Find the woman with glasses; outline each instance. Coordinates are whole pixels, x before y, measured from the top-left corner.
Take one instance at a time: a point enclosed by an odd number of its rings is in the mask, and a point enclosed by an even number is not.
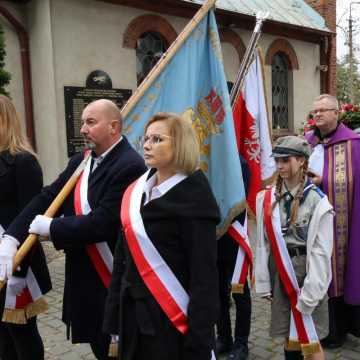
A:
[[[36,315],[45,309],[40,297],[35,301],[33,289],[37,287],[38,293],[46,294],[51,288],[51,283],[42,247],[39,243],[21,265],[21,269],[8,278],[7,285],[0,293],[0,344],[0,360],[39,360],[44,359],[44,350],[43,343],[38,330],[36,320]],[[0,233],[6,231],[12,221],[21,211],[25,206],[42,188],[42,172],[36,156],[28,142],[22,134],[19,118],[14,106],[8,97],[0,95]],[[8,235],[2,235],[0,239],[0,257],[7,253],[15,254],[19,241]],[[0,268],[0,279],[3,279],[3,269]]]
[[[121,207],[122,236],[117,246],[114,261],[114,269],[105,314],[104,330],[113,335],[119,335],[119,359],[147,359],[168,360],[187,359],[208,360],[213,356],[214,340],[214,325],[217,319],[218,303],[218,294],[216,258],[216,225],[219,221],[219,211],[206,177],[198,168],[199,160],[199,146],[190,123],[173,113],[158,113],[147,122],[143,142],[144,158],[149,170],[126,190]]]

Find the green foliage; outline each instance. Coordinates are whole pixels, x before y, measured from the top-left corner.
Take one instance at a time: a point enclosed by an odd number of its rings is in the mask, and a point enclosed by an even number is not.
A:
[[[349,66],[349,57],[348,55],[337,61],[337,96],[338,100],[342,103],[348,103],[351,101],[350,88],[349,83],[350,85]],[[360,75],[358,69],[358,62],[354,57],[352,61],[353,67],[353,80],[354,104],[360,104]]]
[[[5,46],[5,38],[4,31],[1,25],[0,26],[0,94],[3,94],[9,96],[9,93],[6,91],[5,86],[9,84],[11,78],[11,74],[4,69],[5,65],[5,59],[6,55]]]

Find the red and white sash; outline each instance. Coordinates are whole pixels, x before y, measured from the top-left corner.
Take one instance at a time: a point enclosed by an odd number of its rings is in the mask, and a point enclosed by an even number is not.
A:
[[[247,232],[247,215],[246,213],[244,226],[237,220],[233,222],[228,231],[229,234],[239,245],[236,261],[232,278],[231,283],[233,293],[243,293],[248,274],[250,271],[250,277],[252,281],[253,275],[253,256]]]
[[[113,255],[106,241],[92,244],[86,246],[86,250],[95,268],[105,287],[108,288],[110,284],[111,276],[113,268]],[[89,204],[87,196],[88,194],[88,184],[91,162],[90,156],[83,172],[80,176],[76,184],[74,196],[74,206],[76,215],[86,215],[91,212],[91,208]]]
[[[12,288],[8,286],[6,288],[5,309],[2,321],[19,324],[26,324],[27,319],[37,315],[47,309],[47,304],[43,298],[43,294],[33,273],[29,266],[25,281],[26,285],[22,292],[18,295],[14,292]]]
[[[155,247],[146,232],[140,211],[142,195],[144,191],[144,187],[150,170],[129,186],[124,194],[121,207],[121,219],[128,246],[139,273],[147,287],[170,320],[177,329],[184,335],[188,329],[188,323],[187,312],[189,301],[189,296],[170,268]],[[212,350],[212,359],[216,358]]]
[[[272,205],[275,201],[275,189],[272,187],[265,191],[264,204],[264,221],[266,231],[279,275],[290,301],[291,307],[290,333],[289,340],[289,348],[297,349],[301,349],[304,355],[315,353],[320,351],[319,341],[311,315],[303,314],[297,310],[296,305],[300,294],[300,290],[290,256],[287,249],[285,240],[282,234],[281,227],[279,206],[278,204],[272,212]]]
[[[24,289],[21,294],[17,295],[12,291],[11,287],[7,286],[6,293],[5,308],[10,309],[23,309],[29,304],[41,298],[43,294],[30,267],[27,274],[25,279],[26,283],[26,287]]]

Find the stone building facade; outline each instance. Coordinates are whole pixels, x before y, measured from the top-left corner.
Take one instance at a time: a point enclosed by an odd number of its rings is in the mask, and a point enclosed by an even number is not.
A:
[[[16,0],[0,2],[0,22],[6,32],[6,68],[12,75],[9,91],[24,122],[28,135],[36,146],[44,171],[46,183],[51,182],[68,161],[64,92],[66,86],[85,86],[87,76],[94,70],[103,70],[111,77],[113,88],[135,90],[145,71],[175,39],[198,9],[200,1],[182,0],[36,0]],[[286,93],[286,119],[281,125],[274,123],[274,131],[280,134],[298,131],[311,107],[313,99],[322,92],[336,93],[336,51],[335,38],[336,0],[280,0],[284,5],[305,9],[304,19],[314,19],[318,21],[315,26],[303,26],[292,23],[290,15],[288,24],[271,18],[265,23],[259,43],[265,58],[266,93],[271,118],[278,109],[274,104],[275,71],[282,74],[283,88]],[[233,82],[256,21],[254,15],[228,10],[219,6],[216,11],[222,45],[226,76],[229,82]],[[152,58],[145,61],[147,47],[151,48]],[[263,0],[264,4],[273,6],[271,0]],[[323,26],[318,25],[322,22],[319,13],[325,21]],[[144,44],[143,57],[140,52]]]

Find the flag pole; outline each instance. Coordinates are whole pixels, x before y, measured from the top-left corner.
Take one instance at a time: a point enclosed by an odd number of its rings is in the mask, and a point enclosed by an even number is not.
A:
[[[231,91],[230,96],[232,106],[236,101],[241,91],[244,79],[253,60],[254,60],[254,56],[259,38],[260,38],[262,26],[264,21],[266,20],[269,15],[269,11],[265,13],[261,12],[256,16],[256,24],[248,45],[246,49],[245,54],[240,65],[235,82]]]
[[[193,17],[167,50],[145,78],[121,110],[122,116],[125,119],[131,111],[136,105],[143,96],[144,94],[154,82],[159,75],[169,63],[179,49],[189,37],[194,29],[201,21],[215,4],[216,0],[207,0]]]

